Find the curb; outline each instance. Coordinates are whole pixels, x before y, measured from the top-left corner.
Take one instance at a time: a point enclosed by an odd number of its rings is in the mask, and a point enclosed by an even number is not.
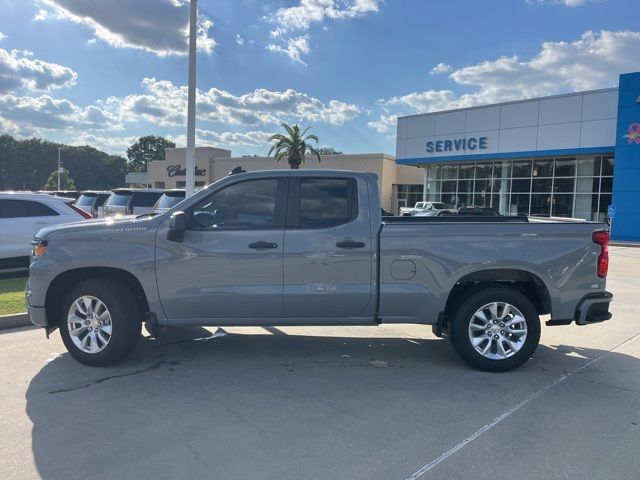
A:
[[[32,325],[28,313],[27,312],[18,314],[6,315],[0,316],[0,330],[10,329],[19,327],[28,326]]]
[[[609,246],[624,247],[633,247],[637,248],[640,247],[640,243],[636,242],[620,241],[615,241],[615,240],[609,242]]]

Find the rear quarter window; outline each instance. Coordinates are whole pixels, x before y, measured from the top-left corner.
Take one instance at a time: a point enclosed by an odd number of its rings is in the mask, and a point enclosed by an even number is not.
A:
[[[135,192],[133,198],[133,206],[144,207],[153,207],[159,198],[163,194],[159,192]]]
[[[106,205],[119,206],[126,206],[131,198],[132,193],[113,193],[109,198]]]
[[[355,183],[354,179],[328,178],[306,178],[302,177],[300,183],[299,228],[328,228],[349,222],[357,216],[357,203]]]
[[[0,199],[0,219],[32,217],[57,216],[60,214],[50,207],[38,201],[10,199]]]

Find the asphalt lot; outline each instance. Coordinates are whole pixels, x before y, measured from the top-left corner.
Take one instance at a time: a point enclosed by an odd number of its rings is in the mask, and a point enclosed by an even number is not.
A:
[[[543,327],[542,342],[535,357],[519,370],[498,375],[473,370],[458,359],[448,341],[435,338],[425,326],[227,329],[227,336],[207,339],[216,329],[179,329],[158,341],[144,338],[131,359],[116,368],[97,369],[81,366],[67,355],[57,332],[47,341],[41,329],[25,328],[0,332],[0,419],[0,478],[94,479],[195,478],[236,479],[550,479],[640,479],[640,326],[638,301],[640,248],[612,247],[608,289],[614,293],[613,320],[585,327]]]

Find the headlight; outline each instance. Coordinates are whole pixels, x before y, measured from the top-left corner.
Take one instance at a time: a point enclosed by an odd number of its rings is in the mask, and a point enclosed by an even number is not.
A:
[[[32,256],[35,258],[42,256],[47,250],[47,241],[36,238],[33,238],[35,239],[31,242],[32,248]]]

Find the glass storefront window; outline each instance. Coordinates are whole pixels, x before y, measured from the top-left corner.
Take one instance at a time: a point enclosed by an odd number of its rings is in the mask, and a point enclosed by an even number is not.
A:
[[[553,159],[540,159],[533,162],[533,177],[553,177]]]
[[[460,164],[458,178],[461,179],[473,179],[474,177],[474,164],[472,163],[470,164]]]
[[[511,191],[514,193],[527,193],[531,191],[531,179],[514,179],[512,182]]]
[[[533,194],[531,197],[531,215],[550,216],[551,195],[547,194]]]
[[[614,168],[613,164],[614,162],[613,156],[604,156],[602,159],[602,168],[601,175],[604,176],[613,176],[613,172]]]
[[[510,204],[511,205],[510,210],[510,215],[519,214],[529,214],[529,208],[530,194],[512,194]]]
[[[530,159],[525,161],[514,161],[512,169],[513,173],[512,178],[527,178],[531,177],[531,167],[532,163]]]
[[[578,159],[577,164],[577,176],[582,177],[587,176],[599,176],[600,172],[601,156],[593,156],[591,157],[585,157]]]
[[[427,167],[427,200],[441,201],[453,209],[466,205],[490,206],[503,214],[525,214],[582,218],[590,220],[604,219],[611,198],[614,158],[610,155],[592,155],[594,156],[548,158],[529,160],[510,160],[432,164]],[[404,202],[409,206],[422,199],[422,185],[397,185],[397,204]]]
[[[477,163],[475,170],[475,179],[490,179],[492,176],[492,163]]]
[[[456,164],[454,165],[444,165],[443,168],[443,179],[446,180],[452,180],[450,179],[456,180],[458,177],[458,165]]]
[[[552,184],[552,178],[546,178],[540,179],[534,178],[532,182],[532,192],[543,193],[551,192]]]
[[[473,180],[459,180],[458,183],[458,192],[466,193],[469,192],[473,192]]]
[[[552,211],[551,215],[561,217],[570,217],[572,216],[574,196],[573,194],[554,194],[552,200]]]
[[[560,159],[556,159],[555,166],[554,177],[571,177],[575,176],[576,168],[576,158],[564,158]]]
[[[553,191],[563,193],[571,193],[575,191],[575,182],[574,178],[556,178],[554,181]]]

